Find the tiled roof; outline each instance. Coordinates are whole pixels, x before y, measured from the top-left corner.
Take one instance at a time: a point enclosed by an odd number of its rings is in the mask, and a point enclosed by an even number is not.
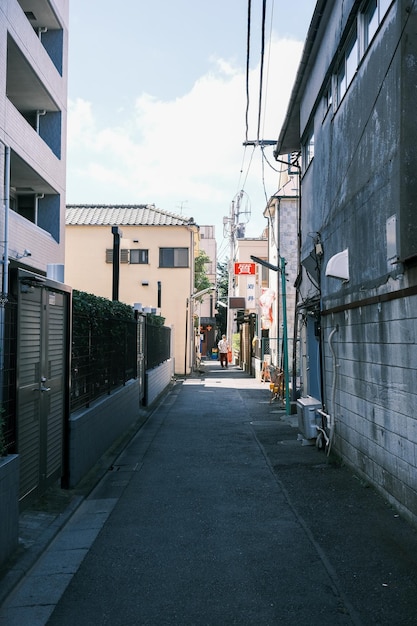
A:
[[[188,218],[164,211],[156,208],[155,205],[121,205],[117,206],[111,205],[67,205],[66,210],[66,225],[103,225],[120,226],[124,225],[141,226],[181,226],[191,224],[195,224],[193,218]]]

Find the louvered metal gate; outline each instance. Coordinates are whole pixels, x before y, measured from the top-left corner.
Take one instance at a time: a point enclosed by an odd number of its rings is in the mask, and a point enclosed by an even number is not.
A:
[[[64,431],[68,413],[68,388],[69,322],[70,292],[56,288],[60,284],[26,273],[19,272],[17,288],[18,296],[17,367],[17,451],[20,456],[20,500],[42,493],[55,480],[62,476],[64,461]]]

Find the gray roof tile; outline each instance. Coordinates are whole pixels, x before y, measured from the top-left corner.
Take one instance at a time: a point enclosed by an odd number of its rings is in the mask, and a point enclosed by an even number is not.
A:
[[[181,216],[158,209],[153,205],[67,205],[66,210],[66,225],[97,225],[158,226],[181,226],[194,223],[193,218],[189,218]]]

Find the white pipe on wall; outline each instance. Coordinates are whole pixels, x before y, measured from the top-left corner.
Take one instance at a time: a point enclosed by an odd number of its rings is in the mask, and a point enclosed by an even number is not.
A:
[[[338,367],[337,360],[332,341],[335,334],[339,329],[338,324],[330,333],[328,339],[328,343],[330,350],[332,354],[333,364],[332,389],[331,402],[331,410],[329,413],[330,417],[329,440],[328,444],[327,455],[329,456],[333,440],[335,428],[335,396],[336,392],[337,370]]]

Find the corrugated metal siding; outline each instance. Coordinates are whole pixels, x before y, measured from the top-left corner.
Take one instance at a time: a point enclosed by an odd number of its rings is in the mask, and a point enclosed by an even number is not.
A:
[[[25,499],[42,491],[56,478],[61,475],[63,452],[63,433],[65,410],[66,343],[67,335],[66,295],[40,287],[29,287],[28,292],[20,294],[19,312],[18,355],[19,368],[17,383],[17,406],[18,426],[17,449],[20,456],[20,500]],[[46,379],[42,384],[46,389],[42,392],[41,387],[42,376]]]
[[[41,310],[41,289],[35,289],[35,291],[22,298],[23,306],[20,307],[19,359],[18,424],[18,452],[21,457],[20,472],[20,498],[25,497],[38,486],[39,480],[40,448],[40,396],[38,392],[40,376],[41,346],[41,328],[40,324]]]

